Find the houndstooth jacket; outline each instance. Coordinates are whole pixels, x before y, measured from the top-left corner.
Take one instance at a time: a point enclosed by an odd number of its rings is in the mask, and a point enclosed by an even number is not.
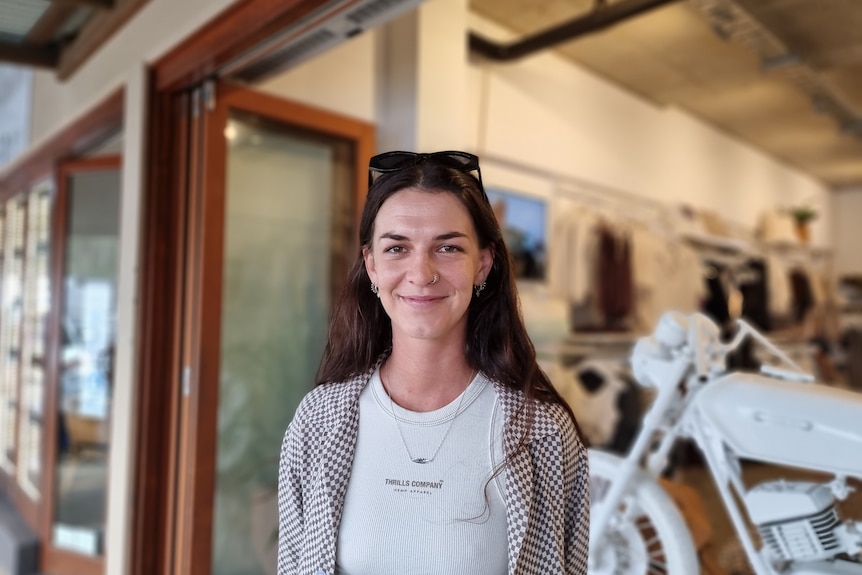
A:
[[[527,426],[523,419],[523,397],[521,393],[495,382],[494,386],[506,421],[504,444],[507,453],[515,453],[507,465],[504,486],[508,528],[508,575],[586,575],[587,569],[589,526],[589,479],[587,451],[578,438],[571,420],[559,405],[537,404],[534,425],[528,431],[524,448],[517,450],[519,441]],[[278,500],[279,512],[278,575],[333,575],[335,571],[336,541],[358,432],[359,415],[358,396],[370,379],[373,370],[345,382],[318,386],[303,399],[285,435],[280,458]]]

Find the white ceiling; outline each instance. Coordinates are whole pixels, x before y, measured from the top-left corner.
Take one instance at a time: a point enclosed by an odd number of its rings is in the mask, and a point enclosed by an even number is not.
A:
[[[599,32],[595,32],[552,47],[561,55],[658,104],[677,106],[730,134],[807,173],[836,190],[862,186],[862,0],[678,0]],[[472,10],[527,37],[600,8],[603,3],[590,0],[470,0]]]

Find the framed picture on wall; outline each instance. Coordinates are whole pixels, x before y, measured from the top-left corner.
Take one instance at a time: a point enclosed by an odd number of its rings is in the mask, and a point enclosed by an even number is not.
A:
[[[520,194],[506,190],[491,188],[487,192],[494,211],[501,225],[505,242],[513,257],[515,272],[518,279],[545,280],[547,257],[547,205],[544,200]]]

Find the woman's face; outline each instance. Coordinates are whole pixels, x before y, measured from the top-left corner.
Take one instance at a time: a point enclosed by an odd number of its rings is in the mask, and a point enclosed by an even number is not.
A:
[[[466,329],[467,310],[472,297],[473,285],[483,283],[491,268],[493,256],[489,249],[481,249],[468,209],[453,194],[446,192],[434,193],[408,188],[395,193],[383,203],[375,219],[371,247],[363,251],[366,268],[371,281],[378,285],[381,302],[392,322],[393,344],[403,338],[420,339],[462,345]]]

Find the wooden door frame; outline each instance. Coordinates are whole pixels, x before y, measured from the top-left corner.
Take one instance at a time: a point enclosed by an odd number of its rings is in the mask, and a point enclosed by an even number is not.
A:
[[[130,575],[170,575],[181,554],[176,541],[190,541],[197,558],[208,554],[200,550],[210,545],[211,517],[207,519],[210,532],[200,526],[187,533],[179,533],[174,512],[190,502],[179,500],[177,457],[177,446],[183,430],[176,424],[181,412],[180,397],[181,348],[183,332],[183,285],[189,262],[185,262],[185,238],[192,230],[186,229],[189,205],[182,191],[190,177],[185,150],[191,137],[182,118],[189,108],[180,102],[189,98],[190,89],[211,76],[218,68],[254,45],[325,4],[327,0],[239,0],[155,63],[151,69],[147,172],[150,176],[145,199],[141,263],[142,277],[138,338],[140,355],[137,394],[138,412],[147,415],[159,413],[160,417],[146,416],[139,419],[136,465],[135,505],[132,529]],[[374,152],[374,128],[368,124],[357,151],[357,175],[365,174],[368,159]],[[365,194],[365,178],[357,177],[357,222]],[[308,107],[301,108],[315,118],[334,115]],[[211,427],[216,420],[212,417],[201,423]]]
[[[220,276],[205,290],[199,288],[204,285],[203,270],[210,270],[212,253],[221,250],[222,216],[206,209],[204,202],[218,205],[223,193],[223,182],[211,182],[217,189],[205,191],[202,187],[207,167],[198,159],[209,158],[205,150],[209,147],[205,133],[208,113],[203,110],[201,89],[191,95],[192,108],[198,108],[202,113],[192,115],[188,136],[189,162],[185,169],[188,179],[184,191],[186,195],[185,250],[181,260],[183,281],[178,285],[179,315],[177,326],[179,339],[175,356],[176,377],[184,376],[178,387],[183,386],[175,412],[177,418],[171,424],[177,455],[174,459],[176,472],[170,483],[173,487],[168,496],[175,502],[170,540],[175,546],[165,573],[173,574],[192,573],[195,565],[199,573],[209,573],[209,558],[202,552],[210,548],[203,525],[212,526],[212,508],[206,503],[214,491],[214,451],[207,451],[208,442],[199,440],[201,434],[209,432],[216,427],[214,413],[217,409],[217,392],[200,383],[209,379],[200,374],[202,348],[210,344],[217,335],[207,334],[202,323],[212,323],[201,317],[204,309],[219,315],[222,283]],[[204,517],[194,518],[193,511],[198,508],[203,509]],[[179,472],[180,461],[187,467],[183,473]],[[207,568],[199,567],[202,560]],[[210,138],[216,146],[218,139]],[[219,170],[210,169],[216,176]]]
[[[191,338],[190,361],[189,399],[184,412],[190,416],[179,435],[186,439],[180,460],[188,465],[177,491],[178,507],[181,511],[178,521],[180,548],[175,559],[175,573],[209,573],[212,554],[213,506],[215,491],[220,373],[222,292],[226,203],[226,173],[227,145],[224,133],[231,112],[245,112],[307,131],[350,141],[354,146],[353,167],[353,206],[361,206],[367,183],[365,176],[374,141],[374,128],[370,124],[240,87],[218,84],[216,90],[216,105],[204,117],[201,146],[204,167],[199,188],[192,191],[198,197],[190,199],[189,204],[201,210],[200,216],[190,213],[200,239],[199,247],[193,250],[199,261],[190,261],[185,276],[193,278],[192,283],[207,288],[185,295],[191,307],[187,316],[196,320],[194,325],[185,327]]]
[[[39,529],[40,503],[44,498],[44,493],[40,492],[40,501],[33,500],[20,485],[17,476],[20,465],[20,419],[22,412],[22,368],[23,364],[21,351],[27,321],[22,312],[21,324],[18,329],[20,339],[18,349],[18,365],[16,371],[16,398],[14,432],[15,460],[15,470],[12,476],[2,473],[5,490],[17,511],[35,532]],[[22,249],[26,250],[28,230],[27,226],[29,210],[27,199],[32,187],[37,182],[33,182],[18,194],[5,200],[15,199],[17,210],[23,204],[23,217],[20,224],[23,228]],[[27,262],[22,254],[22,266],[20,280],[21,289],[26,287]],[[41,446],[42,466],[44,472],[46,460],[44,456],[46,438],[43,434],[43,441]],[[4,246],[4,251],[8,251],[8,246]]]
[[[62,353],[61,336],[64,291],[62,282],[66,265],[66,255],[69,209],[69,176],[94,171],[121,170],[122,158],[118,155],[106,155],[60,163],[57,170],[56,190],[52,215],[51,262],[52,310],[48,338],[49,364],[47,372],[47,385],[51,392],[46,394],[46,420],[44,432],[47,437],[56,438],[59,413],[58,408],[58,398],[60,390],[61,367],[58,360]],[[40,547],[41,570],[53,573],[73,573],[77,575],[99,575],[104,573],[105,557],[90,557],[55,547],[52,541],[52,531],[55,506],[55,489],[57,441],[45,441],[44,459],[48,464],[42,479],[43,504],[41,508],[40,534],[42,543]],[[105,493],[107,520],[107,489]]]
[[[61,161],[79,156],[102,143],[122,129],[124,106],[124,93],[121,89],[113,92],[67,126],[17,160],[0,175],[0,201],[6,202],[20,194],[29,193],[32,187],[47,179],[53,179],[56,185],[56,167]],[[32,502],[18,486],[15,478],[0,474],[0,485],[9,495],[17,510],[34,533],[40,533],[44,488],[39,502]],[[52,391],[49,387],[55,351],[49,340],[46,344],[46,403]],[[46,457],[47,447],[55,439],[44,433],[42,445],[43,474],[54,473],[53,465]],[[51,413],[46,408],[44,412],[47,418]]]

